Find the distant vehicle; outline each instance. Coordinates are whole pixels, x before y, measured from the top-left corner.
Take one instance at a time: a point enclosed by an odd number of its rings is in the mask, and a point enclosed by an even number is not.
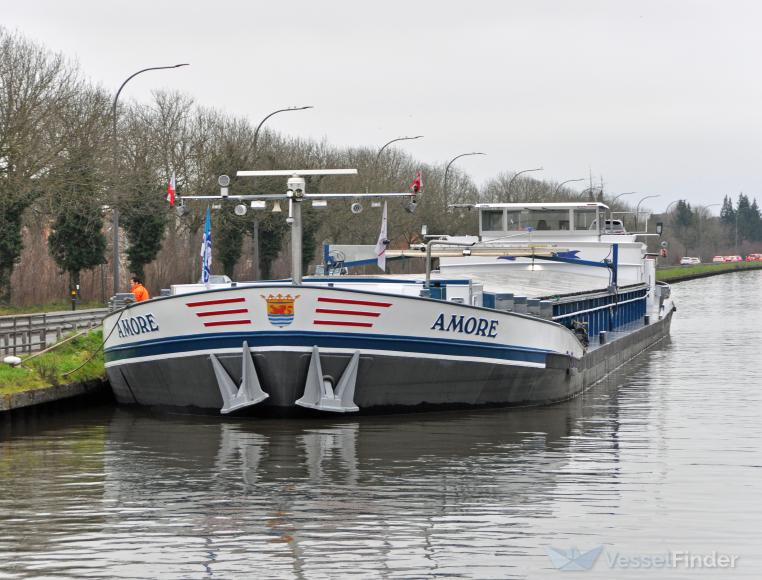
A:
[[[754,253],[752,254],[747,255],[746,260],[747,262],[758,261],[762,261],[762,254]]]
[[[740,255],[734,255],[732,256],[725,256],[725,261],[728,262],[739,262],[743,261]]]
[[[616,219],[604,219],[604,225],[602,233],[607,234],[619,235],[627,233],[622,220]],[[593,220],[589,228],[591,230],[597,230],[597,220]]]
[[[680,265],[694,265],[701,264],[701,262],[700,258],[696,257],[683,257],[680,261]]]
[[[712,260],[713,263],[724,263],[725,261],[725,257],[723,256],[714,256]]]

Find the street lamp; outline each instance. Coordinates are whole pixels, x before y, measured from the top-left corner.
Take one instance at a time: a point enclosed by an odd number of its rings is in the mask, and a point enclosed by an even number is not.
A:
[[[113,166],[112,179],[116,180],[116,173],[118,152],[117,129],[117,105],[120,94],[127,83],[136,76],[147,71],[180,68],[178,67],[189,66],[189,63],[183,63],[168,66],[152,67],[145,68],[138,71],[129,76],[121,85],[115,95],[112,106],[112,160]],[[113,272],[114,294],[118,293],[119,289],[119,211],[118,205],[116,202],[116,192],[112,190],[113,202]]]
[[[673,201],[668,204],[664,212],[662,212],[666,215],[669,214],[670,209],[672,206],[682,200],[678,199]]]
[[[252,147],[253,151],[253,155],[252,164],[256,159],[258,151],[257,152],[258,139],[259,133],[261,128],[268,119],[273,116],[279,113],[293,111],[297,111],[309,109],[314,108],[314,106],[301,106],[299,107],[290,107],[276,110],[270,113],[263,118],[257,126],[254,134]]]
[[[613,205],[616,201],[619,198],[623,196],[638,193],[636,192],[623,192],[625,193],[616,194],[618,195],[614,196],[609,204],[609,220],[612,220],[612,228],[613,226]]]
[[[593,190],[597,189],[602,191],[602,187],[598,186],[591,186],[580,192],[580,199],[585,195],[583,194],[590,192],[591,194]]]
[[[408,136],[396,138],[389,141],[382,146],[377,153],[374,162],[374,167],[377,163],[382,153],[387,147],[393,143],[400,141],[410,140],[414,140],[419,139],[423,137],[423,135],[419,135],[417,136]]]
[[[510,201],[512,199],[511,192],[511,188],[512,184],[516,178],[520,175],[524,173],[544,170],[541,166],[540,168],[528,169],[522,170],[515,173],[510,180],[508,184],[507,191],[508,197]]]
[[[636,231],[639,227],[639,209],[642,202],[648,199],[659,197],[660,197],[660,194],[653,194],[655,195],[651,195],[643,197],[638,203],[636,207],[636,213],[635,211],[636,219]]]
[[[704,221],[703,216],[697,213],[698,223],[698,248],[699,254],[703,243],[703,223]],[[720,206],[723,204],[717,203],[704,206],[699,206],[706,210],[707,210],[711,207]],[[707,211],[707,213],[711,218],[711,213]]]
[[[636,192],[624,192],[626,193],[621,193],[615,196],[610,203],[612,205],[613,205],[615,201],[619,198],[623,196],[638,193]]]
[[[554,192],[554,196],[558,193],[563,186],[564,185],[571,182],[575,182],[584,181],[585,178],[580,178],[578,179],[572,179],[561,182],[555,189]]]
[[[486,155],[486,153],[480,152],[471,152],[458,155],[450,160],[446,167],[444,177],[444,183],[443,185],[444,193],[445,209],[448,205],[447,178],[450,167],[453,163],[453,162],[462,157],[467,156],[482,155]]]
[[[258,153],[258,139],[261,128],[268,119],[279,113],[293,111],[297,111],[315,108],[311,106],[288,107],[276,110],[268,114],[260,121],[255,130],[252,145],[252,166],[255,164]],[[253,261],[254,269],[254,279],[259,279],[259,220],[255,218],[253,226],[253,233],[252,238],[255,256]]]

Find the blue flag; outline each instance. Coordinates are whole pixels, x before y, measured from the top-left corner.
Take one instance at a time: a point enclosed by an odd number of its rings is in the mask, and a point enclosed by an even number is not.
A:
[[[204,231],[200,254],[202,261],[202,283],[209,284],[210,268],[212,260],[212,250],[211,227],[210,210],[207,206]]]

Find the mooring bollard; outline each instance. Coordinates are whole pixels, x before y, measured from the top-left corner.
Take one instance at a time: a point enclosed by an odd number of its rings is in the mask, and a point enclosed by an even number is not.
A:
[[[600,331],[599,334],[599,341],[600,345],[602,345],[606,343],[607,333],[606,331]]]

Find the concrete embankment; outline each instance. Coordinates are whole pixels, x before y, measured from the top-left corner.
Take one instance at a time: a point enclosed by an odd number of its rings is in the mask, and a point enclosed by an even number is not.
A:
[[[98,398],[107,396],[110,391],[106,379],[93,379],[85,381],[41,387],[0,395],[0,413],[35,406],[71,399],[76,397],[89,398]]]

